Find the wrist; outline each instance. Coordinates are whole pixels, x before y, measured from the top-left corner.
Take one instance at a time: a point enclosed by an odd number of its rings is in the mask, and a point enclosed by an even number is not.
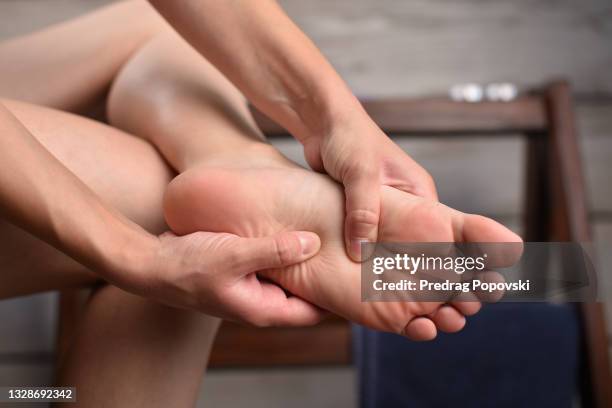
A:
[[[304,144],[309,140],[323,139],[333,134],[337,129],[342,128],[356,118],[366,114],[358,100],[345,83],[339,79],[338,82],[331,85],[320,84],[319,89],[313,96],[305,99],[296,108],[303,132],[298,136],[298,140]]]
[[[108,246],[103,256],[103,269],[108,273],[108,281],[127,291],[140,294],[145,290],[151,280],[157,261],[160,243],[158,238],[136,225],[124,224],[115,235],[115,239]]]

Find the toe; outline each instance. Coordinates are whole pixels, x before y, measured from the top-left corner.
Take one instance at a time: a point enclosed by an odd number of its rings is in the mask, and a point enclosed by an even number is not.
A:
[[[439,330],[443,332],[450,333],[458,332],[464,327],[466,322],[465,318],[458,310],[451,306],[446,305],[439,308],[431,317],[433,322]]]
[[[474,255],[477,254],[486,253],[488,257],[486,263],[487,267],[491,268],[502,267],[509,267],[518,262],[522,255],[523,251],[523,243],[521,238],[516,234],[501,224],[489,218],[483,216],[470,214],[460,214],[455,220],[455,231],[456,239],[465,243],[476,243],[485,244],[464,249],[470,251],[475,251]]]
[[[403,334],[410,339],[416,341],[425,341],[432,340],[436,337],[437,333],[436,325],[434,324],[432,320],[426,317],[417,317],[412,320],[405,326]]]
[[[516,234],[501,224],[489,218],[483,216],[471,214],[462,214],[463,218],[462,222],[460,223],[462,227],[461,236],[463,242],[481,242],[488,243],[499,242],[518,243],[522,242],[521,238]]]
[[[474,315],[480,311],[482,304],[478,301],[455,301],[450,304],[459,312],[465,316],[470,316]]]
[[[450,305],[451,305],[462,314],[465,316],[471,316],[479,312],[482,306],[480,300],[476,294],[472,292],[463,292],[454,297]]]

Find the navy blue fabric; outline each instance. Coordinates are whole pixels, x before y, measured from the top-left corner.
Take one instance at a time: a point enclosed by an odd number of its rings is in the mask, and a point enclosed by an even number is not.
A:
[[[576,390],[579,349],[579,324],[575,307],[571,305],[501,303],[486,306],[480,313],[468,319],[468,324],[462,332],[450,335],[441,334],[432,342],[412,342],[396,335],[355,327],[355,353],[358,366],[362,408],[377,408],[496,407],[519,407],[558,408],[571,407]]]

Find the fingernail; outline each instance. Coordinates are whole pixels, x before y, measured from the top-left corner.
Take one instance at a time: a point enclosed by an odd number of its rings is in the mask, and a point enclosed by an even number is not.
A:
[[[305,232],[300,232],[298,237],[300,242],[302,253],[305,257],[310,257],[316,253],[317,253],[320,247],[320,241],[317,235],[313,233]]]
[[[353,257],[354,257],[356,261],[361,261],[362,259],[362,244],[369,242],[367,239],[352,238],[350,242],[350,248],[352,256]]]
[[[376,249],[376,241],[371,241],[367,239],[359,239],[352,239],[350,242],[350,246],[351,256],[354,261],[360,262],[364,262],[370,259],[373,255]]]

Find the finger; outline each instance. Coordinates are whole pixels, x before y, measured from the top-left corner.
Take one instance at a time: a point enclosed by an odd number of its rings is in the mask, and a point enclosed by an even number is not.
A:
[[[361,244],[364,242],[376,242],[378,235],[378,227],[380,212],[380,181],[378,172],[374,171],[365,171],[354,177],[353,179],[349,178],[344,181],[346,198],[345,243],[348,254],[354,261],[359,262],[368,259],[369,254],[361,254],[362,249]]]
[[[321,156],[321,140],[318,138],[310,138],[304,145],[304,154],[307,162],[311,168],[315,171],[320,172],[324,172],[324,165]]]
[[[321,321],[328,313],[309,302],[295,296],[289,295],[281,288],[273,283],[265,282],[261,282],[261,297],[255,301],[255,298],[249,308],[249,315],[253,317],[251,323],[261,327],[276,326],[308,326],[313,325]]]
[[[241,274],[245,274],[255,272],[260,270],[287,267],[307,260],[313,256],[319,251],[321,244],[319,236],[311,232],[297,231],[299,232],[284,232],[273,236],[261,238],[245,238],[241,239],[237,242],[238,246],[234,255],[234,260],[237,264],[234,269]]]
[[[397,166],[390,166],[386,168],[385,180],[384,184],[392,186],[400,190],[425,198],[438,201],[438,197],[435,182],[432,176],[420,165],[415,161],[396,145],[398,149],[397,156],[402,157],[401,164]]]
[[[418,196],[436,201],[438,201],[438,196],[435,181],[431,175],[421,166],[411,159],[414,165],[405,170],[413,181],[411,188],[409,188],[407,192],[411,193]]]
[[[445,305],[440,307],[437,311],[432,314],[431,319],[438,329],[443,332],[450,333],[454,333],[460,331],[465,326],[466,320],[464,316],[457,310],[453,306]]]
[[[408,338],[415,341],[424,341],[433,340],[437,334],[437,330],[435,325],[432,320],[426,317],[416,317],[409,322],[405,327],[402,334]]]
[[[435,182],[433,178],[426,170],[419,166],[421,170],[420,175],[412,176],[417,178],[414,188],[412,193],[419,196],[436,201],[438,201],[438,196],[436,187]]]

